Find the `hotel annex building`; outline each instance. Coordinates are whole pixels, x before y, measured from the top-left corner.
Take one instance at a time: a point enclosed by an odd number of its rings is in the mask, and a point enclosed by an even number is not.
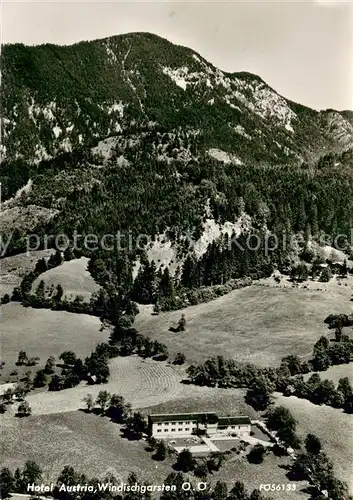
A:
[[[236,434],[240,437],[250,435],[251,427],[251,419],[247,416],[219,416],[214,412],[202,412],[199,413],[163,414],[152,414],[148,416],[149,428],[149,434],[155,438],[172,437],[184,437],[199,433],[206,434],[210,436],[217,434],[222,434],[227,435]]]

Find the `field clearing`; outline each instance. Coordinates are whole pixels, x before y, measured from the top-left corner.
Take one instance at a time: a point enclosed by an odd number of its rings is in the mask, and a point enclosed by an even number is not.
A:
[[[111,373],[110,379],[107,384],[89,385],[83,382],[77,387],[56,392],[44,392],[28,395],[27,399],[31,406],[33,414],[42,414],[61,413],[75,411],[85,407],[82,399],[88,394],[92,394],[93,398],[97,397],[99,392],[103,390],[123,396],[134,408],[138,408],[159,403],[176,397],[182,390],[182,386],[179,375],[170,367],[164,363],[148,360],[144,362],[137,357],[123,358],[117,358],[109,361]]]
[[[29,357],[40,356],[40,362],[36,368],[43,367],[48,357],[52,355],[56,357],[65,350],[72,350],[80,357],[85,357],[92,351],[99,342],[108,341],[108,331],[100,331],[101,325],[99,318],[84,314],[77,314],[64,311],[54,311],[47,309],[26,308],[14,301],[1,307],[1,328],[0,337],[1,357],[5,362],[3,377],[15,368],[18,352],[22,349],[26,351]]]
[[[218,389],[182,384],[182,374],[166,363],[149,360],[144,361],[137,357],[133,356],[126,358],[115,358],[110,361],[111,376],[107,384],[93,385],[82,383],[77,387],[56,392],[41,392],[29,394],[26,398],[30,404],[34,415],[71,412],[84,408],[82,400],[87,394],[91,394],[95,399],[101,390],[121,395],[131,404],[133,409],[143,409],[145,413],[151,413],[181,411],[216,411],[228,413],[244,414],[256,417],[255,412],[244,403],[244,391],[237,389]]]
[[[47,258],[53,253],[53,250],[42,250],[34,251],[13,256],[6,257],[0,260],[0,296],[1,296],[7,293],[11,295],[14,288],[19,285],[24,275],[28,272],[34,270],[36,264],[38,260],[44,257]]]
[[[245,486],[250,490],[255,488],[259,489],[261,484],[279,484],[290,485],[296,490],[292,491],[273,491],[265,493],[266,497],[269,497],[274,500],[308,500],[309,496],[304,490],[308,485],[306,481],[301,482],[289,481],[286,476],[286,471],[284,467],[291,463],[290,457],[277,457],[271,452],[267,455],[265,455],[264,460],[261,464],[250,464],[245,457],[239,458],[235,455],[233,459],[225,462],[221,469],[213,474],[213,481],[220,480],[226,482],[231,489],[236,481],[244,482]]]
[[[109,474],[113,474],[119,482],[127,479],[128,474],[132,471],[136,472],[139,479],[155,484],[162,482],[171,470],[169,461],[161,462],[156,462],[151,459],[151,453],[145,451],[145,441],[129,441],[121,436],[120,426],[105,418],[80,412],[40,416],[36,415],[21,419],[5,416],[2,425],[3,436],[2,445],[2,466],[6,466],[12,469],[23,466],[26,460],[35,460],[44,469],[43,482],[47,483],[55,480],[65,465],[71,465],[77,471],[85,474],[89,477],[97,476],[103,478]]]
[[[63,262],[64,263],[43,273],[35,280],[32,286],[32,293],[34,293],[40,282],[43,280],[46,287],[51,287],[56,288],[59,283],[62,286],[67,299],[73,299],[78,295],[82,296],[85,300],[89,300],[92,294],[100,289],[100,287],[94,280],[87,269],[89,259],[85,257],[81,257],[81,258]]]
[[[280,288],[256,284],[233,292],[209,302],[181,310],[152,315],[152,306],[139,306],[140,312],[136,319],[136,326],[140,333],[166,344],[172,358],[178,352],[184,352],[188,363],[201,363],[211,356],[224,355],[261,366],[278,365],[282,357],[288,355],[289,351],[300,356],[307,357],[311,354],[313,345],[321,335],[332,335],[323,321],[331,313],[352,313],[352,305],[349,301],[352,292],[350,279],[349,286],[332,285],[332,291],[320,291],[301,288]],[[173,333],[168,330],[170,326],[175,326],[184,312],[187,323],[185,332]]]
[[[353,491],[353,475],[352,471],[353,455],[353,416],[328,406],[317,406],[304,399],[299,399],[293,396],[285,397],[276,393],[276,405],[282,405],[288,408],[293,415],[297,420],[297,432],[300,437],[305,438],[307,433],[314,433],[322,442],[323,447],[334,464],[337,477],[347,482],[352,493]]]
[[[353,383],[353,362],[348,364],[337,365],[329,367],[326,371],[317,372],[322,380],[327,379],[333,381],[336,386],[338,383],[340,378],[348,377],[352,385]],[[312,374],[312,372],[304,375],[304,380],[308,380]]]
[[[77,472],[85,473],[89,477],[98,477],[102,479],[106,476],[112,474],[118,483],[127,479],[128,474],[132,471],[136,473],[139,480],[152,484],[160,484],[172,470],[171,465],[176,459],[172,457],[163,462],[152,461],[151,454],[145,450],[146,443],[142,441],[129,441],[121,436],[120,426],[111,422],[106,418],[80,412],[39,416],[32,416],[22,419],[4,417],[3,428],[6,437],[3,441],[2,452],[2,465],[11,469],[22,467],[27,460],[35,460],[43,468],[43,483],[49,483],[55,480],[65,465],[71,464]],[[209,477],[213,484],[219,479],[227,482],[231,488],[236,480],[244,481],[249,490],[269,482],[278,484],[289,483],[285,476],[286,471],[279,466],[290,462],[287,458],[277,458],[271,452],[260,466],[249,464],[246,459],[235,456],[225,463],[220,471]],[[276,492],[270,496],[275,500],[307,500],[308,496],[298,492],[290,493]],[[304,487],[306,483],[298,483],[298,490]],[[198,479],[191,475],[191,480],[196,483]]]

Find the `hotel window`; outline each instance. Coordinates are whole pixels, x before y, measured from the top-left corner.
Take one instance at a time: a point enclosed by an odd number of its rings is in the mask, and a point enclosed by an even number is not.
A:
[[[163,424],[161,423],[156,424],[159,426],[160,426]]]
[[[168,426],[169,424],[169,422],[165,422],[164,425]]]
[[[185,423],[183,422],[178,422],[179,425],[183,425]]]
[[[171,425],[176,425],[176,422],[171,422]]]
[[[189,431],[191,429],[189,428],[185,428],[185,431]]]
[[[171,428],[171,432],[175,432],[175,428]]]
[[[183,431],[183,429],[182,428],[178,428],[178,431]]]
[[[161,432],[161,429],[157,429],[157,432]]]

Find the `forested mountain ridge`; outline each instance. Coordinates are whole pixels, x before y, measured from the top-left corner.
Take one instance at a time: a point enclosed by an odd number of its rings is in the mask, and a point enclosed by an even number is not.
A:
[[[243,242],[251,228],[262,240],[270,230],[279,236],[301,233],[307,242],[325,232],[330,245],[340,233],[350,238],[353,208],[353,128],[351,112],[328,110],[319,112],[283,98],[259,77],[248,73],[224,73],[190,49],[174,45],[160,37],[146,33],[134,33],[62,47],[49,45],[29,47],[19,44],[4,46],[2,60],[3,153],[0,174],[5,202],[1,216],[2,232],[17,230],[9,248],[11,253],[23,251],[26,232],[35,228],[34,223],[19,227],[12,213],[25,211],[27,221],[35,214],[39,234],[95,234],[98,238],[121,231],[136,237],[141,233],[149,235],[156,241],[168,235],[180,268],[175,286],[195,287],[224,283],[229,279],[270,274],[274,266],[287,266],[293,252],[300,258],[315,259],[308,247],[279,249],[271,254],[227,248],[227,239],[235,231]],[[130,252],[106,253],[99,251],[88,256],[105,263],[99,279],[108,275],[126,291],[132,287],[131,271],[138,257],[143,262],[138,282],[146,284],[157,269],[151,270],[143,255],[134,249]],[[216,231],[203,241],[203,252],[196,254],[183,238],[185,233],[199,240],[212,226]],[[135,293],[136,299],[155,301],[154,284],[149,291]],[[158,276],[166,297],[170,295],[170,276]],[[21,194],[9,201],[26,184]]]
[[[99,140],[136,127],[157,125],[165,129],[189,127],[202,132],[207,146],[226,150],[237,155],[240,161],[249,161],[277,163],[306,161],[331,151],[341,151],[352,144],[353,126],[347,115],[331,110],[318,112],[285,99],[278,94],[259,77],[248,73],[226,73],[216,68],[191,49],[175,45],[155,35],[144,33],[132,33],[89,42],[82,42],[69,46],[43,45],[31,47],[20,44],[4,45],[2,57],[3,89],[2,94],[3,158],[9,161],[18,158],[37,163],[44,159],[52,158],[60,152],[72,151],[81,146],[91,145]]]

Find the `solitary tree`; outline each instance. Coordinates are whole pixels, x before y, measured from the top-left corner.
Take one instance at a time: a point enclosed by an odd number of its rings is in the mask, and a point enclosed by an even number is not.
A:
[[[42,471],[39,465],[34,461],[26,461],[22,474],[23,479],[26,484],[38,483],[41,480],[42,476]]]
[[[129,413],[131,409],[131,405],[125,402],[123,397],[116,394],[111,395],[109,410],[109,415],[113,420],[117,422],[121,422],[125,421],[128,417]]]
[[[185,315],[183,313],[182,315],[178,322],[178,330],[181,331],[185,331],[186,323]]]
[[[31,370],[27,370],[23,378],[21,379],[23,383],[26,388],[27,392],[28,391],[32,388],[33,383],[32,376],[32,372]]]
[[[194,470],[196,462],[192,455],[192,453],[187,449],[183,449],[178,455],[176,466],[177,469],[182,471],[183,472],[189,472],[193,470]]]
[[[10,294],[4,294],[2,298],[0,299],[0,303],[3,305],[8,304],[11,300],[10,296],[8,295]]]
[[[153,350],[153,343],[150,337],[145,337],[143,343],[144,350],[143,351],[143,356],[144,358],[148,358],[152,356]]]
[[[18,385],[15,387],[14,394],[18,401],[19,400],[23,400],[26,394],[26,390],[24,386],[22,385]]]
[[[91,394],[87,394],[83,399],[83,401],[85,404],[88,411],[89,411],[90,413],[94,406],[94,402],[93,398]]]
[[[295,428],[296,426],[296,422],[294,418],[290,412],[286,407],[282,406],[277,407],[272,409],[268,411],[266,415],[267,421],[267,425],[269,429],[276,431],[284,427]]]
[[[39,275],[47,271],[47,264],[45,259],[43,258],[42,258],[38,260],[35,267],[35,274]]]
[[[159,440],[157,444],[154,456],[155,460],[161,461],[165,460],[165,459],[167,455],[167,447],[164,441],[163,440]]]
[[[184,354],[179,352],[180,353],[177,353],[175,358],[173,362],[173,364],[180,365],[184,364],[186,360],[186,358]]]
[[[34,378],[33,382],[33,386],[36,387],[44,387],[47,383],[47,376],[44,370],[38,370]]]
[[[26,486],[23,479],[22,471],[18,468],[16,468],[14,474],[14,481],[15,485],[14,487],[15,491],[24,493],[26,490]]]
[[[33,356],[35,357],[31,357],[27,359],[27,361],[26,365],[29,366],[35,366],[40,360],[41,359],[37,356]]]
[[[144,432],[146,432],[146,423],[145,419],[141,413],[139,412],[134,412],[133,415],[126,419],[126,431],[128,435],[136,439],[141,439],[143,435]]]
[[[17,415],[21,417],[25,417],[31,415],[31,408],[28,402],[26,401],[24,401],[19,405]]]
[[[65,380],[63,376],[62,375],[54,374],[52,377],[48,387],[50,391],[59,391],[65,388]]]
[[[154,305],[153,310],[153,311],[157,316],[160,312],[160,308],[161,309],[159,304],[158,302]]]
[[[4,401],[8,402],[12,402],[14,395],[14,390],[12,388],[8,388],[3,395],[3,397]]]
[[[320,452],[322,448],[321,443],[318,437],[313,434],[309,433],[306,437],[305,442],[305,446],[307,453],[312,455],[316,455]]]
[[[47,359],[44,370],[46,374],[51,374],[54,372],[55,364],[55,357],[53,356],[51,356]]]
[[[332,272],[330,267],[328,267],[324,269],[323,270],[320,277],[320,281],[323,282],[329,282],[332,277]]]
[[[54,297],[54,301],[59,302],[60,302],[63,296],[64,292],[63,288],[59,283],[56,288],[56,292]]]
[[[272,400],[272,393],[274,389],[274,385],[268,380],[264,377],[261,377],[254,380],[247,392],[246,397],[246,401],[257,410],[264,410],[271,404]]]
[[[255,444],[253,448],[252,448],[247,456],[249,462],[258,464],[263,462],[264,456],[266,452],[266,450],[262,444],[258,443],[259,444]]]
[[[344,377],[344,378],[339,379],[337,390],[343,393],[345,400],[345,402],[348,402],[353,396],[353,391],[352,386],[348,377]]]
[[[294,448],[298,448],[299,444],[299,440],[295,433],[296,427],[296,421],[290,412],[286,407],[280,406],[268,411],[266,415],[268,428],[272,430],[277,432],[278,437],[285,445],[290,446]]]
[[[227,500],[228,496],[228,488],[226,483],[221,481],[217,481],[214,487],[213,496],[214,500]]]
[[[256,490],[253,490],[249,497],[249,500],[266,500],[266,498],[261,494],[259,490],[255,489]]]
[[[20,366],[21,365],[27,364],[28,360],[28,358],[26,352],[24,350],[20,350],[18,355],[18,359],[16,363],[16,365]]]
[[[1,498],[5,499],[5,498],[9,497],[9,494],[14,491],[15,482],[14,479],[12,472],[6,467],[5,467],[1,469],[0,474],[0,483],[1,487],[0,492]]]
[[[60,354],[59,359],[63,361],[65,365],[74,365],[77,359],[76,355],[74,352],[70,351],[66,351]]]
[[[209,469],[206,462],[204,460],[196,465],[194,472],[195,476],[202,478],[206,478],[209,472]]]
[[[207,462],[208,469],[211,473],[213,471],[218,471],[221,467],[225,459],[225,454],[219,451],[215,452],[212,452],[208,461]]]
[[[110,393],[105,390],[101,391],[100,391],[97,398],[96,403],[100,408],[101,409],[101,413],[104,414],[105,411],[108,403],[111,397]]]
[[[233,488],[230,490],[230,494],[228,498],[230,500],[247,500],[247,493],[245,489],[244,483],[240,482],[241,481],[236,481]]]

